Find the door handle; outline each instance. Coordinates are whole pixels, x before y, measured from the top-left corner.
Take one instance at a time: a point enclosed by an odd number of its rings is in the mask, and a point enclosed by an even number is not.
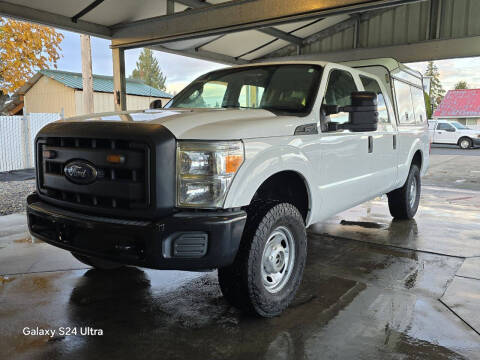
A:
[[[368,153],[372,153],[373,151],[373,136],[368,136]]]

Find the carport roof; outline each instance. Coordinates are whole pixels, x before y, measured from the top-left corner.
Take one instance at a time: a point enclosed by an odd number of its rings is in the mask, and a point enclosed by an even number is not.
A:
[[[360,15],[367,18],[379,8],[413,2],[421,0],[304,0],[300,1],[282,0],[232,0],[143,0],[139,2],[128,0],[0,0],[0,14],[49,25],[60,28],[89,34],[113,40],[111,46],[129,48],[148,46],[158,50],[230,64],[243,63],[257,60],[288,46],[300,47],[354,25]]]

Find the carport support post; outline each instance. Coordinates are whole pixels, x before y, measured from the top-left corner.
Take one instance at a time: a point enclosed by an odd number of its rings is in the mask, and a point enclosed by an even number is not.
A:
[[[127,109],[126,102],[126,84],[125,69],[125,65],[124,48],[112,48],[113,71],[114,93],[114,97],[115,111],[124,111]]]

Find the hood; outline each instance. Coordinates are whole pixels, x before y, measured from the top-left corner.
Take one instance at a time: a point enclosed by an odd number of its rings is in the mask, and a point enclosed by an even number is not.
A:
[[[279,136],[288,136],[293,135],[296,127],[309,122],[308,117],[286,116],[280,116],[264,109],[159,109],[153,110],[94,114],[62,120],[71,122],[84,121],[142,122],[163,125],[174,134],[177,139],[188,139],[211,140],[219,139],[227,140]]]
[[[466,135],[468,134],[471,135],[480,135],[480,130],[472,129],[464,129],[462,130],[456,130],[459,132]]]

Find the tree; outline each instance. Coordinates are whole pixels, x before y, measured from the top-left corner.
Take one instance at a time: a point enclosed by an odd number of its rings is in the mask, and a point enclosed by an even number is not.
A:
[[[166,88],[165,84],[166,80],[166,76],[164,76],[161,70],[157,59],[153,55],[153,51],[150,49],[144,48],[138,59],[136,63],[136,67],[133,71],[130,77],[136,79],[141,80],[148,85],[157,89],[161,90],[165,90]]]
[[[56,69],[56,63],[60,57],[59,52],[61,49],[60,45],[63,38],[63,34],[56,32],[53,28],[15,20],[0,17],[0,93],[7,94],[13,92],[23,85],[33,74],[39,70],[48,68],[52,64]]]
[[[427,65],[427,69],[424,75],[431,77],[430,93],[429,95],[431,103],[434,109],[440,104],[443,99],[445,92],[440,81],[440,74],[438,68],[433,61],[429,61]]]
[[[432,119],[433,113],[431,105],[430,97],[427,92],[424,92],[424,97],[426,109],[427,115],[427,119]]]
[[[460,81],[456,83],[454,88],[457,90],[462,89],[469,89],[469,86],[467,82],[463,80],[461,81]]]

